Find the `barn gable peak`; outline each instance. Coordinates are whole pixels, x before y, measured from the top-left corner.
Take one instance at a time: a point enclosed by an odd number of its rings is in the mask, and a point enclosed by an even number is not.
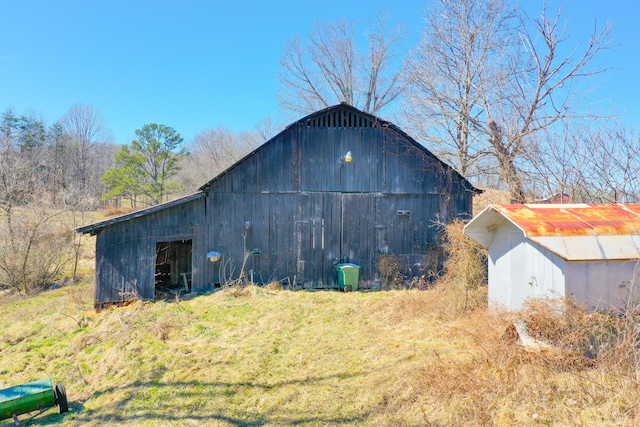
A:
[[[378,118],[372,115],[359,110],[345,103],[342,103],[335,106],[330,107],[312,114],[299,121],[301,123],[307,127],[314,128],[343,128],[348,129],[369,128],[373,127],[377,124],[384,123]]]

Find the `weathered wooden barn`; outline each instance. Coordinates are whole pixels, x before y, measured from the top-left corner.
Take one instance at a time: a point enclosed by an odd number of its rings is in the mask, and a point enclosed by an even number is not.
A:
[[[493,205],[486,208],[465,226],[465,233],[488,249],[488,284],[489,302],[491,306],[515,310],[521,309],[527,300],[533,298],[570,298],[592,310],[614,310],[624,312],[629,305],[635,308],[637,304],[640,279],[638,275],[638,261],[640,257],[640,204],[605,204],[599,205],[577,204],[530,204],[526,205]]]
[[[290,125],[286,129],[200,188],[199,192],[183,198],[119,217],[80,227],[77,231],[96,235],[96,305],[122,301],[134,296],[154,300],[156,287],[175,288],[185,284],[195,291],[204,291],[242,273],[258,284],[282,279],[306,287],[334,286],[338,280],[333,262],[346,259],[361,266],[360,287],[371,287],[379,278],[374,265],[378,254],[393,254],[403,259],[413,274],[419,274],[427,249],[437,241],[438,224],[472,216],[472,194],[479,192],[469,182],[393,124],[343,103],[314,113]],[[209,256],[213,251],[220,254],[219,261]]]

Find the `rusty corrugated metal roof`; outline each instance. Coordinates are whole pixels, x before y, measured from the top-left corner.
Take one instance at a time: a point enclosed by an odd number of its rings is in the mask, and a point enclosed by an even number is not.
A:
[[[509,205],[502,204],[489,206],[474,218],[465,228],[465,233],[483,245],[489,247],[495,230],[506,220],[522,231],[525,237],[567,260],[597,260],[620,259],[637,260],[640,256],[640,204],[531,204]]]
[[[605,235],[619,235],[640,234],[640,204],[528,204],[494,205],[495,209],[506,216],[529,236],[556,236]]]

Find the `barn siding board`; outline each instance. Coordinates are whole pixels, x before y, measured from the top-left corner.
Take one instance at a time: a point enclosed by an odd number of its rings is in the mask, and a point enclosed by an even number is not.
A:
[[[342,257],[347,257],[348,260],[361,266],[360,274],[363,282],[369,282],[371,275],[371,260],[374,255],[373,250],[374,246],[373,239],[373,234],[374,228],[370,226],[369,218],[373,217],[371,209],[371,204],[374,198],[369,194],[343,194],[342,199],[342,221],[343,225],[342,232]]]
[[[335,167],[339,161],[339,152],[335,143],[337,130],[333,128],[327,128],[323,129],[320,129],[316,134],[315,146],[320,148],[319,156],[324,152],[326,157],[324,161],[324,173],[322,173],[326,178],[324,187],[321,187],[320,191],[334,191],[337,187],[338,189],[339,177],[335,176],[338,169]],[[326,141],[324,144],[322,139],[326,137]]]
[[[347,257],[361,266],[361,286],[371,286],[377,279],[375,264],[377,254],[394,254],[402,256],[419,256],[438,239],[435,222],[471,216],[472,192],[477,192],[469,183],[395,126],[346,105],[340,105],[315,113],[295,123],[203,186],[198,194],[151,209],[146,213],[130,215],[83,227],[81,232],[90,232],[98,235],[96,246],[96,301],[107,302],[123,300],[122,292],[134,291],[149,299],[153,299],[156,243],[163,241],[192,240],[192,285],[194,290],[206,290],[221,280],[238,278],[246,250],[259,249],[261,254],[248,257],[245,273],[252,272],[254,280],[264,282],[288,278],[306,286],[336,285],[337,275],[333,263]],[[222,254],[222,263],[209,263],[205,255],[213,249]],[[344,156],[350,150],[354,161],[345,163]],[[245,221],[250,224],[244,241]],[[408,215],[397,213],[408,210]]]
[[[340,193],[324,193],[322,198],[323,200],[323,221],[324,219],[323,230],[324,252],[326,262],[323,269],[325,283],[331,284],[335,284],[337,281],[335,269],[332,262],[340,259],[342,255],[340,250],[342,227],[341,219],[342,205]]]
[[[313,250],[311,262],[314,269],[313,276],[318,280],[320,284],[326,284],[330,283],[329,279],[325,274],[325,268],[332,261],[327,259],[324,249],[323,234],[324,223],[323,212],[324,206],[323,193],[314,193],[313,198],[312,237],[311,235]]]

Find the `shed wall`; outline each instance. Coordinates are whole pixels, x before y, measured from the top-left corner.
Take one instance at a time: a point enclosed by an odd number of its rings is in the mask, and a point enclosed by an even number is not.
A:
[[[634,260],[610,260],[608,261],[576,261],[567,263],[567,295],[575,299],[579,304],[584,305],[593,310],[619,310],[623,312],[630,306],[634,306],[638,304],[639,281],[638,276],[638,263]]]
[[[488,262],[488,276],[489,286],[488,293],[489,303],[495,307],[501,307],[511,310],[518,310],[522,308],[526,300],[533,297],[564,297],[564,261],[556,255],[525,238],[523,232],[509,222],[503,222],[493,235],[489,249]]]
[[[530,248],[532,259],[530,274],[530,281],[534,297],[563,298],[567,296],[565,282],[567,262],[557,255],[533,242],[527,240],[527,246]]]

